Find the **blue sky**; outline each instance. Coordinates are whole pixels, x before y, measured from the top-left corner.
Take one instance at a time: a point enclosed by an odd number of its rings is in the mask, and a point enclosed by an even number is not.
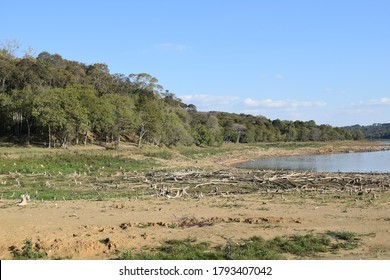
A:
[[[162,86],[174,93],[185,102],[195,104],[200,111],[224,111],[266,116],[271,119],[315,121],[319,124],[330,124],[336,126],[390,122],[390,1],[370,0],[320,0],[316,1],[292,0],[246,0],[232,1],[208,0],[184,1],[164,0],[122,1],[118,0],[102,1],[22,1],[15,0],[2,2],[0,22],[0,41],[15,40],[19,42],[21,52],[31,46],[37,54],[43,51],[61,54],[64,58],[87,63],[106,63],[112,73],[128,74],[146,72],[157,78]]]

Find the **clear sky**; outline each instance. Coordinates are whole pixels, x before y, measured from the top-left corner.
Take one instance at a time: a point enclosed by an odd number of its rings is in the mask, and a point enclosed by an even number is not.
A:
[[[130,0],[88,1],[84,0],[50,1],[25,1],[14,0],[1,2],[0,25],[0,41],[15,40],[21,44],[21,52],[31,46],[37,54],[43,51],[59,54],[66,59],[89,63],[106,63],[112,73],[128,74],[146,72],[157,78],[164,88],[174,93],[185,102],[195,104],[199,111],[223,111],[266,116],[271,119],[292,120],[313,120],[317,123],[338,126],[357,124],[390,123],[390,1],[386,0],[223,0]]]

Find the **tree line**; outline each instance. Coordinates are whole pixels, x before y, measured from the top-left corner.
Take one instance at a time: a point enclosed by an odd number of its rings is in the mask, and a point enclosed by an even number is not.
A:
[[[314,122],[271,120],[265,117],[221,112],[198,112],[195,105],[184,103],[172,93],[163,89],[156,78],[146,73],[125,75],[121,74],[111,74],[106,64],[98,63],[89,65],[79,62],[65,59],[58,54],[42,52],[36,56],[27,53],[22,57],[15,56],[15,48],[3,47],[0,52],[0,135],[2,140],[15,141],[27,144],[42,143],[49,147],[56,145],[66,147],[71,144],[110,143],[116,147],[124,140],[136,143],[140,148],[143,144],[164,145],[192,145],[207,146],[220,145],[224,142],[245,143],[283,141],[320,141],[354,139],[362,138],[354,131],[323,125],[318,125]]]
[[[357,125],[343,127],[343,129],[353,133],[358,133],[365,139],[371,140],[376,139],[376,140],[385,139],[390,139],[390,123],[376,123],[374,124],[365,126]]]

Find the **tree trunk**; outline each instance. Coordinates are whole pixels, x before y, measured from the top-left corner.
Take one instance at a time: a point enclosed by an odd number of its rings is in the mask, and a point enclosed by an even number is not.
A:
[[[2,88],[1,92],[5,92],[5,80],[6,82],[5,76],[2,81]]]
[[[87,143],[87,141],[88,133],[86,132],[83,137],[83,143],[85,147]]]
[[[144,134],[140,133],[139,138],[138,144],[138,148],[141,148],[142,143],[142,139]]]
[[[26,144],[29,145],[30,145],[30,136],[31,126],[29,121],[27,117],[26,119],[27,127],[27,137]]]
[[[238,132],[237,141],[236,139],[236,144],[238,144],[240,139],[240,134],[242,133]]]
[[[49,123],[48,130],[48,142],[49,140],[48,144],[48,148],[51,148],[51,128]]]
[[[142,142],[142,140],[144,136],[146,133],[145,127],[145,123],[142,123],[141,126],[141,130],[139,136],[138,148],[141,148]]]
[[[61,140],[61,147],[65,149],[68,149],[69,145],[68,144],[68,137],[66,134]]]
[[[120,143],[120,135],[118,135],[117,137],[117,141],[116,139],[114,146],[115,144],[115,149],[119,149]]]

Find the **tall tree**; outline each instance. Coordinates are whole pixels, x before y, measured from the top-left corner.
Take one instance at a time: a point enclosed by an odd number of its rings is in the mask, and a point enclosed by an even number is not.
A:
[[[27,123],[26,124],[27,131],[26,144],[30,146],[31,134],[31,128],[34,123],[33,106],[35,97],[37,92],[29,86],[28,86],[21,90],[14,90],[11,95],[11,99],[13,100],[12,107],[13,113],[21,116],[21,121],[20,125],[22,131],[23,122]]]
[[[158,84],[158,80],[154,77],[149,74],[145,73],[142,73],[138,74],[130,74],[129,77],[131,83],[136,90],[136,94],[137,93],[141,95],[147,95],[151,98],[156,96],[160,94],[163,89],[163,87],[162,86]]]
[[[162,142],[168,146],[176,145],[178,144],[189,145],[193,144],[194,139],[184,126],[183,122],[181,120],[175,112],[169,109],[164,115],[163,127],[162,132]]]
[[[150,142],[157,144],[160,142],[162,134],[163,112],[160,106],[156,97],[149,97],[144,95],[138,97],[136,112],[136,119],[138,135],[138,146],[140,149],[145,138],[148,138]]]
[[[6,86],[12,76],[15,69],[16,59],[15,61],[14,53],[18,47],[18,46],[12,43],[8,42],[9,43],[3,43],[0,49],[0,93],[5,92],[6,92],[7,88]],[[11,85],[8,86],[12,87]]]
[[[0,133],[9,131],[10,127],[12,123],[12,111],[11,109],[13,105],[13,103],[9,95],[8,95],[4,93],[0,93]]]
[[[87,74],[89,78],[92,85],[96,91],[99,96],[109,93],[109,91],[113,81],[111,75],[110,75],[108,66],[105,64],[99,63],[95,63],[97,64],[90,65],[87,69]]]
[[[214,139],[214,143],[212,144],[216,143],[218,146],[222,145],[223,141],[222,130],[217,117],[213,115],[209,115],[205,124],[212,134]]]
[[[135,126],[135,117],[134,110],[135,108],[133,99],[129,96],[120,95],[114,94],[107,94],[101,97],[108,109],[109,116],[104,120],[104,124],[106,125],[111,123],[111,127],[109,129],[111,135],[115,140],[115,147],[118,148],[120,143],[120,138],[125,135],[129,133],[133,130],[133,126]],[[104,128],[107,129],[107,126]]]
[[[57,132],[62,128],[66,126],[67,122],[66,113],[64,109],[61,105],[61,97],[57,90],[53,89],[45,88],[40,88],[33,102],[32,114],[35,118],[40,126],[47,129],[48,137],[47,136],[48,144],[48,148],[53,147],[53,133]]]
[[[235,123],[234,125],[233,123],[233,128],[236,134],[236,143],[239,143],[242,135],[246,130],[247,128],[246,126],[241,124]]]

